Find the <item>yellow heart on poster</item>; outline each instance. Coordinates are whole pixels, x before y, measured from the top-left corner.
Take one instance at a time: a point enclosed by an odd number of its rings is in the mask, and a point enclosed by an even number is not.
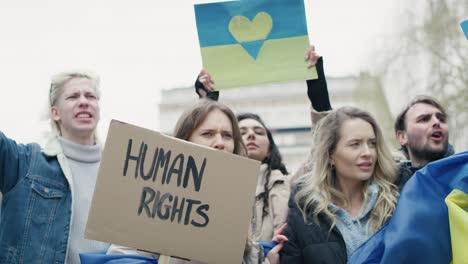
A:
[[[271,16],[265,12],[259,12],[251,22],[247,17],[243,16],[234,16],[230,21],[229,26],[229,30],[233,37],[240,43],[245,42],[253,41],[262,40],[266,39],[272,29],[273,23]]]

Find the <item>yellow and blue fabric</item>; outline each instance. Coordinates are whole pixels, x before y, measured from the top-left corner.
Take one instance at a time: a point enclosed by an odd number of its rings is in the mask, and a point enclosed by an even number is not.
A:
[[[464,33],[466,38],[468,39],[468,20],[463,20],[465,21],[461,22],[461,24],[460,24],[462,29]]]
[[[445,200],[448,207],[450,230],[451,241],[453,258],[453,263],[455,264],[468,262],[468,250],[466,250],[468,245],[468,194],[460,190],[456,189],[457,190],[453,190]]]
[[[235,1],[200,4],[194,5],[199,41],[202,55],[203,65],[213,77],[217,89],[229,87],[235,87],[289,80],[296,80],[317,79],[316,69],[308,69],[304,56],[305,52],[309,45],[306,19],[303,0],[242,0]]]
[[[107,249],[102,249],[104,250],[92,251],[93,252],[80,253],[80,262],[83,264],[157,264],[159,260],[150,257],[134,255],[128,255],[116,254],[106,255]]]
[[[353,253],[348,263],[414,263],[437,264],[450,263],[454,258],[452,252],[452,240],[451,240],[448,208],[445,202],[446,197],[456,189],[468,194],[468,150],[431,163],[415,173],[403,188],[394,214],[389,222]],[[467,248],[466,245],[454,245],[453,248],[460,246]]]

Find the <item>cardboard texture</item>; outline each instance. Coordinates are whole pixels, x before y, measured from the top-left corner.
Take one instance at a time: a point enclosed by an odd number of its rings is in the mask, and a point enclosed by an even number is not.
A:
[[[235,155],[200,146],[149,130],[113,120],[109,129],[85,233],[86,238],[127,246],[161,254],[210,263],[218,263],[237,264],[241,263],[251,216],[258,171],[260,166],[259,162]]]

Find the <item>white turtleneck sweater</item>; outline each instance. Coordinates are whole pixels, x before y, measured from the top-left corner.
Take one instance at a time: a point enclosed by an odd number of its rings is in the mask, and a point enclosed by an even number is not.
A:
[[[73,201],[72,205],[73,215],[71,220],[70,235],[67,258],[66,263],[71,264],[80,263],[79,254],[80,253],[107,248],[109,244],[92,240],[88,240],[84,238],[84,232],[93,195],[101,157],[101,149],[99,145],[83,145],[74,143],[59,136],[59,139],[71,171],[73,179]]]

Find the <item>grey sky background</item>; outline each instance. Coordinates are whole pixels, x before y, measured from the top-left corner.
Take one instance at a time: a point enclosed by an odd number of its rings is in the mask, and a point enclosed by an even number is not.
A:
[[[2,131],[19,142],[37,141],[49,129],[47,119],[47,100],[50,76],[57,72],[74,69],[84,69],[94,71],[101,76],[102,92],[101,110],[102,116],[101,133],[105,133],[110,119],[114,118],[152,129],[158,129],[157,106],[160,99],[160,90],[192,85],[202,65],[196,30],[193,4],[203,2],[186,0],[168,1],[142,0],[132,1],[91,0],[73,1],[45,0],[40,1],[24,0],[10,1],[0,0],[0,81],[1,87],[0,122]],[[309,37],[325,60],[327,74],[331,76],[356,75],[365,70],[371,70],[376,57],[374,50],[380,47],[392,30],[399,1],[373,0],[344,1],[340,0],[305,0]]]

